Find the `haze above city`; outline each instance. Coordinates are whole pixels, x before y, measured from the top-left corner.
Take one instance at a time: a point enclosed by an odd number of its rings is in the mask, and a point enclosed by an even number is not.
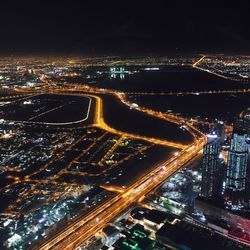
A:
[[[249,52],[249,41],[250,37],[248,16],[249,8],[247,1],[242,1],[238,4],[226,2],[201,2],[196,4],[185,1],[156,1],[152,2],[142,1],[125,1],[121,2],[111,1],[44,1],[35,2],[31,1],[4,1],[1,5],[0,25],[1,29],[0,52],[4,54],[8,53],[17,54],[64,54],[68,55],[75,54],[110,54],[115,55],[119,54],[180,53],[214,52],[219,53]]]

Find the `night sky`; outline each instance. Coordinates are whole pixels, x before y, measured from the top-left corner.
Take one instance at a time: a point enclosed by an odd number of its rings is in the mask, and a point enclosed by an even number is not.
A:
[[[208,1],[203,1],[199,6],[191,1],[170,1],[166,0],[160,1],[154,0],[150,1],[110,1],[106,0],[58,1],[54,0],[20,1],[1,1],[0,14],[1,35],[0,40],[0,54],[36,53],[43,54],[49,53],[76,54],[135,54],[197,52],[250,53],[250,20],[249,16],[250,10],[248,1],[238,1],[231,4],[212,4]]]

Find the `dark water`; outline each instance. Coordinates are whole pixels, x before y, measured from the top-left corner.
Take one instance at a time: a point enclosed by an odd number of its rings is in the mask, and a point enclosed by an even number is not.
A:
[[[126,92],[163,92],[196,91],[223,89],[234,89],[248,88],[250,84],[228,80],[216,76],[209,73],[198,70],[188,66],[167,66],[163,70],[151,72],[142,71],[133,75],[128,75],[124,80],[114,79],[110,79],[102,83],[97,87],[110,88]],[[170,96],[130,96],[130,100],[143,106],[165,112],[168,110],[172,110],[176,113],[180,113],[187,117],[193,117],[200,116],[203,118],[213,119],[217,118],[231,123],[240,112],[250,106],[249,94],[212,94],[214,95]],[[149,125],[145,122],[144,127]]]
[[[234,121],[241,111],[247,109],[250,105],[250,93],[248,94],[213,94],[203,95],[195,96],[197,95],[181,96],[131,96],[130,100],[139,104],[143,106],[164,112],[168,110],[173,110],[173,112],[180,113],[186,117],[194,117],[199,116],[202,118],[207,118],[211,120],[216,118],[230,123]]]
[[[164,139],[176,142],[187,143],[191,142],[193,138],[189,133],[180,129],[178,125],[168,122],[159,119],[148,115],[133,109],[130,109],[119,101],[118,99],[112,96],[108,96],[104,95],[106,96],[102,96],[103,100],[104,112],[105,121],[111,126],[121,131],[124,131],[149,137],[152,137]]]
[[[183,67],[178,67],[172,66],[159,71],[150,72],[146,71],[137,73],[133,75],[126,75],[125,80],[113,79],[109,79],[102,83],[97,85],[98,87],[107,88],[128,92],[138,91],[139,92],[149,92],[174,91],[201,90],[214,89],[237,88],[244,88],[249,85],[249,84],[227,80],[202,71],[187,66]]]

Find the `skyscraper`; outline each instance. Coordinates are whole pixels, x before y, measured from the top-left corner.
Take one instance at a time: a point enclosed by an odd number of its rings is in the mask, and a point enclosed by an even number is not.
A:
[[[234,130],[233,135],[231,140],[230,149],[228,155],[228,161],[226,174],[225,193],[227,197],[233,204],[238,205],[243,203],[246,199],[247,172],[248,162],[248,149],[246,139],[247,141],[247,131],[243,130]]]
[[[202,175],[201,190],[201,195],[205,198],[213,199],[218,197],[221,196],[222,190],[222,170],[223,160],[219,158],[219,156],[221,148],[220,139],[221,138],[214,134],[212,135],[208,135],[208,143],[204,146],[203,151]]]
[[[217,121],[213,130],[216,135],[219,135],[217,136],[221,138],[220,139],[221,144],[223,144],[225,140],[226,135],[225,134],[225,127],[223,122],[221,121]]]
[[[246,110],[241,112],[239,117],[236,121],[236,126],[237,128],[242,130],[246,130],[246,131],[248,135],[249,138],[250,136],[250,110],[249,108]]]

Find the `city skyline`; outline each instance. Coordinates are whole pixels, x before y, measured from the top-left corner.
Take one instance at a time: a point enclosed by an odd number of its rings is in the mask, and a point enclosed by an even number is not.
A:
[[[172,1],[157,0],[149,3],[140,1],[40,1],[35,2],[11,0],[1,3],[0,25],[1,29],[0,50],[0,250],[202,250],[250,250],[250,62],[249,3],[224,3]]]
[[[0,133],[1,151],[0,166],[1,192],[0,215],[1,247],[8,249],[25,249],[30,245],[32,249],[93,249],[104,249],[108,247],[122,250],[126,245],[132,248],[138,244],[139,249],[156,246],[161,249],[183,245],[199,250],[203,242],[203,235],[209,235],[207,246],[216,250],[227,249],[230,244],[236,249],[249,246],[250,238],[247,230],[249,223],[249,196],[245,195],[250,183],[246,164],[248,160],[247,146],[249,142],[247,132],[238,140],[235,132],[237,127],[249,131],[248,97],[250,90],[247,86],[250,78],[248,69],[250,61],[248,56],[217,55],[193,55],[189,56],[133,57],[32,57],[4,57],[0,59],[0,82],[1,86]],[[244,174],[242,198],[234,191],[228,200],[227,176],[235,180],[229,173],[239,173]],[[242,157],[244,165],[235,160],[239,153]],[[182,238],[169,234],[169,227]],[[193,240],[193,229],[198,235],[197,241]],[[235,144],[238,149],[244,148],[244,152],[235,152]],[[127,223],[135,228],[128,232]],[[154,237],[149,236],[148,232],[154,230]],[[230,200],[241,200],[236,205]]]

